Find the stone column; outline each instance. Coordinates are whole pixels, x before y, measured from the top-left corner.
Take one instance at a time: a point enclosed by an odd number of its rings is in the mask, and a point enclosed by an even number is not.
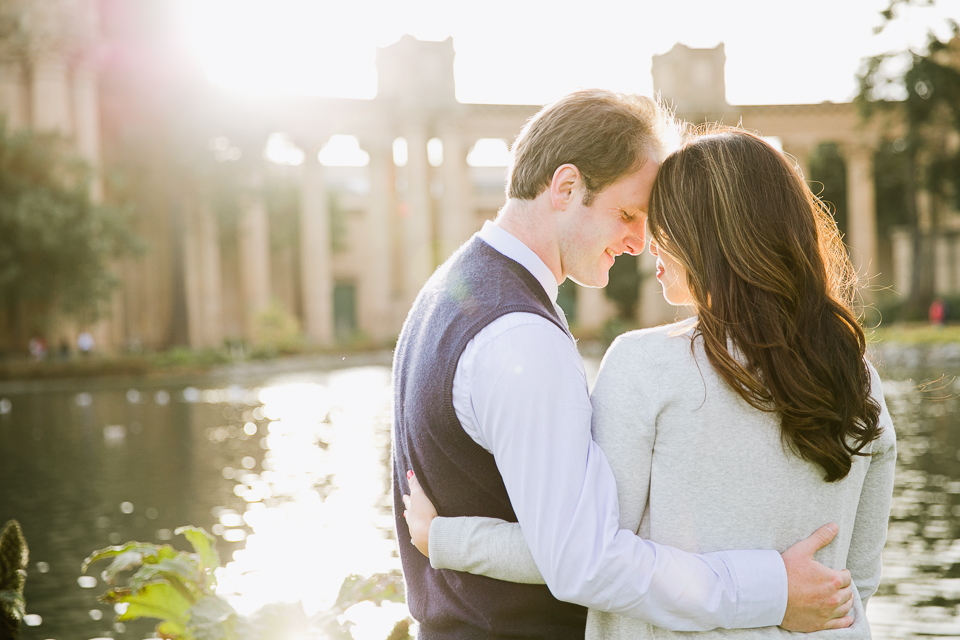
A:
[[[358,307],[359,328],[377,343],[384,343],[395,338],[399,334],[400,322],[394,312],[391,233],[393,216],[396,210],[396,180],[392,155],[392,137],[385,135],[361,140],[361,144],[370,155],[368,168],[370,184],[369,206],[365,218],[365,267],[360,275]]]
[[[467,149],[461,134],[454,130],[443,132],[442,139],[443,144],[443,163],[441,169],[443,192],[441,200],[440,234],[440,257],[441,261],[448,257],[477,230],[473,222],[473,211],[466,158]]]
[[[245,339],[252,342],[256,340],[256,322],[258,315],[268,307],[270,302],[270,252],[269,223],[267,210],[260,193],[261,181],[255,178],[248,193],[244,194],[241,199],[241,216],[238,227],[238,247],[240,259],[240,276],[243,301]]]
[[[898,227],[890,231],[892,247],[893,276],[895,293],[905,297],[910,291],[913,266],[913,240],[911,232],[908,228]]]
[[[576,323],[579,328],[590,333],[598,333],[606,321],[614,315],[614,306],[605,296],[603,289],[589,287],[577,286],[577,304]]]
[[[215,216],[206,205],[196,208],[185,226],[185,282],[189,341],[191,348],[217,348],[223,345],[223,336],[221,265],[218,224]]]
[[[316,157],[323,143],[305,145],[306,157],[303,166],[303,177],[301,197],[301,241],[300,246],[303,313],[303,329],[308,342],[324,346],[334,344],[333,295],[333,281],[331,259],[330,221],[327,190],[324,181],[323,168]]]
[[[19,61],[11,61],[0,64],[0,101],[0,108],[5,116],[8,130],[12,131],[28,125],[30,121],[29,106],[29,89],[27,85],[23,67]]]
[[[31,101],[32,110],[31,117],[31,126],[38,131],[57,131],[65,135],[73,134],[70,110],[68,71],[66,63],[62,57],[51,54],[46,54],[34,59],[32,70]]]
[[[934,237],[934,269],[933,273],[934,295],[951,295],[955,290],[953,279],[954,237],[938,235]]]
[[[72,87],[73,91],[74,130],[77,149],[78,153],[95,169],[100,165],[100,148],[99,107],[96,74],[92,64],[83,60],[74,70]],[[100,200],[102,196],[102,187],[100,177],[96,174],[90,187],[92,195],[95,200]]]
[[[405,315],[420,290],[433,271],[436,265],[433,254],[432,221],[432,205],[429,189],[429,172],[426,146],[427,136],[422,127],[408,127],[404,135],[408,145],[408,160],[406,168],[407,181],[406,206],[401,217],[401,236],[403,240],[404,272],[402,297]]]
[[[860,147],[847,147],[848,235],[846,240],[850,250],[852,263],[866,283],[876,276],[878,268],[877,253],[875,192],[871,150]],[[869,291],[865,289],[864,296]]]

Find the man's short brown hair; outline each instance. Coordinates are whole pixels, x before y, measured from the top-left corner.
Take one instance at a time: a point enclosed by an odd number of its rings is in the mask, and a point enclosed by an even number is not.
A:
[[[589,205],[597,194],[626,174],[637,170],[651,157],[661,162],[667,154],[667,139],[674,123],[670,112],[653,100],[645,97],[594,89],[574,92],[545,107],[525,125],[514,144],[507,180],[507,198],[533,200],[548,187],[557,168],[565,163],[575,165],[581,173],[585,188],[584,204]]]

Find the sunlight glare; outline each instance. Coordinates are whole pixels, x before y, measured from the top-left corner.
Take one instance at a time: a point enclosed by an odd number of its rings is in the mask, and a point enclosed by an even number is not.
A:
[[[264,158],[271,162],[279,165],[292,166],[299,166],[304,162],[305,154],[301,149],[296,146],[288,134],[281,132],[277,132],[272,134],[268,137],[266,146],[264,150]]]
[[[443,163],[443,144],[441,139],[437,138],[431,138],[427,144],[427,152],[429,164],[434,167],[440,167]]]
[[[474,145],[469,151],[467,157],[467,164],[472,167],[501,167],[508,166],[510,162],[510,151],[506,140],[501,139],[481,138],[476,141]]]
[[[220,590],[241,613],[249,613],[269,602],[302,602],[308,616],[333,604],[344,578],[352,574],[367,575],[399,569],[393,530],[392,503],[386,493],[391,482],[382,456],[389,455],[390,431],[390,370],[372,367],[333,372],[324,383],[291,383],[262,388],[259,393],[263,415],[270,420],[265,439],[266,449],[261,471],[252,470],[239,476],[238,493],[258,498],[241,515],[227,509],[218,512],[220,526],[235,527],[245,523],[252,531],[221,573]],[[351,611],[355,638],[382,637],[406,614],[405,606]],[[244,529],[225,529],[223,539],[242,538]]]
[[[408,147],[406,139],[402,137],[398,137],[393,142],[393,157],[395,166],[400,167],[406,166],[408,159]]]
[[[333,135],[319,153],[318,158],[321,164],[325,166],[347,166],[351,167],[368,166],[370,155],[360,147],[358,139],[351,135]]]

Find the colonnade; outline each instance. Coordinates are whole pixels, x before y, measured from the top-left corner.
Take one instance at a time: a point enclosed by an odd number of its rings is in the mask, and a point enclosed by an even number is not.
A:
[[[350,281],[356,288],[358,330],[378,344],[396,337],[407,309],[434,269],[483,223],[475,207],[483,202],[474,197],[466,156],[474,141],[449,128],[438,136],[443,144],[443,160],[433,167],[427,157],[427,127],[404,126],[394,132],[362,133],[356,137],[369,156],[369,164],[351,170],[364,177],[369,189],[363,194],[347,194],[345,208],[349,208],[348,246],[336,252],[331,238],[331,193],[341,189],[330,176],[337,168],[323,166],[316,157],[330,136],[299,136],[294,140],[306,150],[304,163],[296,169],[300,187],[299,238],[300,301],[302,330],[308,342],[325,346],[335,343],[334,288],[338,280]],[[239,293],[242,299],[242,336],[228,336],[228,324],[222,317],[226,293],[221,284],[219,237],[215,218],[200,206],[192,213],[185,229],[185,274],[190,346],[197,348],[214,347],[233,337],[255,340],[255,319],[275,297],[270,289],[270,235],[268,211],[255,185],[241,196],[241,217],[238,223]],[[397,136],[406,139],[407,157],[404,167],[395,165],[393,146]],[[496,209],[485,210],[490,216]]]

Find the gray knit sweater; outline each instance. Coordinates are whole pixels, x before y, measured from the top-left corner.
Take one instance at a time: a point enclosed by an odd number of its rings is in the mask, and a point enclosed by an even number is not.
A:
[[[896,454],[894,429],[882,395],[880,379],[871,366],[872,394],[882,408],[882,435],[868,447],[873,456],[855,458],[849,475],[839,482],[825,483],[821,468],[799,458],[783,445],[777,415],[756,410],[741,399],[712,369],[698,341],[695,352],[690,351],[695,320],[625,334],[616,340],[603,359],[592,396],[594,437],[608,458],[617,482],[621,526],[653,541],[697,553],[734,549],[775,549],[782,552],[829,521],[840,526],[838,537],[815,557],[829,567],[850,569],[855,587],[854,624],[849,629],[798,635],[838,639],[871,637],[863,608],[878,586],[892,490]],[[515,582],[543,582],[524,542],[520,526],[491,518],[436,518],[430,530],[430,560],[435,568],[455,569]],[[669,638],[689,633],[664,630],[630,617],[590,610],[586,639]],[[757,629],[701,632],[703,638],[771,638],[794,635],[775,626]]]

